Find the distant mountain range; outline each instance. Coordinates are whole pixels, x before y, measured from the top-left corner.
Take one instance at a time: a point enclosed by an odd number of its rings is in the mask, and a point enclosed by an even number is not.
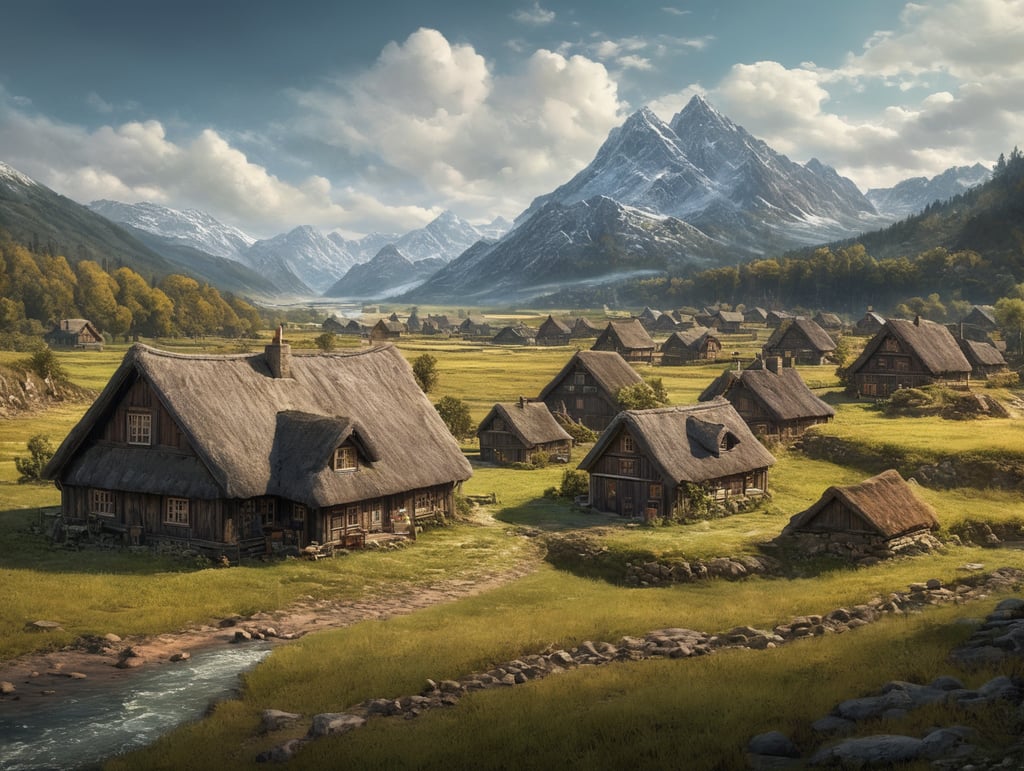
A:
[[[129,265],[148,275],[182,272],[229,291],[264,298],[326,296],[365,300],[395,297],[416,302],[472,301],[477,304],[515,302],[564,287],[589,286],[638,276],[698,270],[853,237],[874,230],[983,182],[992,173],[981,165],[953,168],[932,179],[919,178],[862,194],[852,182],[815,158],[802,166],[781,155],[718,112],[697,96],[667,124],[646,108],[636,112],[610,134],[589,165],[558,188],[537,198],[513,223],[501,220],[479,228],[446,211],[424,227],[405,234],[370,234],[358,240],[304,226],[261,241],[198,210],[176,210],[151,203],[92,202],[86,209],[0,163],[0,227],[21,241],[65,254],[72,260],[88,258]]]

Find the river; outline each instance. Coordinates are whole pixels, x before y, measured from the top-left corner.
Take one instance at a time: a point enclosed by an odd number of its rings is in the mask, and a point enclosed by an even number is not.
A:
[[[83,681],[71,696],[39,701],[16,714],[0,714],[0,767],[3,771],[84,770],[98,768],[103,761],[119,754],[144,747],[179,725],[201,718],[213,703],[236,695],[240,685],[240,675],[256,666],[270,651],[270,643],[253,643],[242,646],[223,646],[197,652],[187,662],[148,670],[144,669],[123,680],[93,684]]]

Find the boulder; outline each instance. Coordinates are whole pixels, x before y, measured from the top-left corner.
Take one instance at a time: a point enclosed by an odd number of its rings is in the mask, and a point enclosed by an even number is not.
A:
[[[833,746],[822,748],[811,757],[809,765],[816,766],[838,764],[854,768],[879,767],[911,762],[922,757],[923,747],[922,740],[900,735],[878,735],[844,740]]]
[[[357,715],[346,713],[321,713],[314,716],[308,735],[315,738],[323,736],[344,734],[362,726],[366,723],[366,719]]]
[[[261,723],[260,730],[264,733],[276,731],[296,721],[301,718],[301,714],[272,709],[265,709],[261,714]]]
[[[789,738],[779,731],[771,731],[753,737],[748,744],[748,751],[755,754],[792,758],[800,757],[800,750]]]

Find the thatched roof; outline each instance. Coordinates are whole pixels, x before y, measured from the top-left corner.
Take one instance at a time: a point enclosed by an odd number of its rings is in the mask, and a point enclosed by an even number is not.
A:
[[[674,332],[663,344],[663,349],[666,347],[672,348],[671,344],[672,338],[676,338],[683,346],[693,349],[698,349],[707,337],[714,337],[713,330],[700,326]]]
[[[996,318],[994,306],[988,305],[973,305],[971,311],[961,320],[966,323],[973,323],[994,329],[998,326]]]
[[[698,483],[768,467],[775,463],[775,459],[756,438],[730,403],[723,399],[716,399],[707,403],[645,410],[631,410],[620,412],[603,432],[594,446],[578,467],[589,472],[623,428],[627,429],[642,452],[658,466],[663,476],[677,484],[685,482]],[[723,441],[730,449],[720,449]]]
[[[470,478],[471,468],[432,404],[415,382],[410,366],[391,344],[353,353],[319,353],[290,356],[290,377],[273,377],[265,355],[179,355],[136,344],[129,350],[107,386],[60,447],[45,470],[46,477],[74,485],[205,498],[248,498],[276,494],[315,508],[371,498]],[[138,381],[143,380],[186,438],[197,457],[180,456],[158,448],[114,448],[93,440],[94,434],[111,417],[126,392]],[[329,468],[332,449],[351,438],[360,455],[360,469],[354,473],[338,473]]]
[[[843,327],[843,323],[841,319],[837,314],[830,312],[818,312],[813,320],[823,328],[840,329]]]
[[[888,539],[923,529],[936,529],[939,525],[934,509],[915,494],[910,484],[904,480],[896,470],[889,469],[856,485],[829,487],[818,501],[808,509],[793,516],[782,532],[787,534],[797,531],[821,531],[827,529],[814,523],[819,514],[833,501],[839,501],[862,520],[864,530],[877,533]]]
[[[642,324],[638,319],[632,319],[628,321],[610,321],[600,339],[595,345],[600,344],[602,340],[611,338],[613,343],[618,347],[629,350],[652,350],[657,346]]]
[[[544,388],[538,397],[538,401],[543,401],[561,383],[575,371],[578,365],[587,370],[606,394],[613,399],[621,388],[643,382],[643,378],[615,351],[590,351],[577,351],[558,374]]]
[[[805,340],[807,344],[807,348],[822,353],[827,353],[836,350],[836,344],[829,334],[819,325],[811,319],[800,317],[795,317],[784,321],[772,334],[764,346],[765,351],[770,351],[781,343],[784,338],[790,337],[790,341],[785,342],[787,347],[791,347],[791,340],[794,335]]]
[[[969,373],[973,369],[957,344],[956,340],[945,326],[937,323],[918,318],[913,321],[902,319],[889,319],[867,344],[859,357],[849,368],[850,373],[859,371],[878,350],[884,340],[891,335],[901,342],[905,349],[914,353],[931,376],[940,377],[948,373]]]
[[[528,344],[534,341],[537,336],[537,330],[523,324],[505,326],[499,330],[491,340],[495,343],[515,343]]]
[[[721,395],[728,399],[731,391],[741,387],[751,394],[776,421],[788,421],[806,418],[825,418],[834,416],[835,410],[811,391],[795,368],[778,366],[778,361],[773,366],[759,358],[749,367],[741,371],[727,369],[702,392],[698,399],[703,403]]]
[[[479,425],[477,436],[488,428],[496,416],[504,420],[507,429],[527,448],[554,442],[571,441],[571,437],[554,418],[546,405],[542,402],[530,402],[525,401],[512,403],[497,403]]]
[[[1006,362],[1001,352],[990,343],[960,338],[956,340],[962,352],[973,367],[1001,367],[1006,366]]]
[[[585,317],[577,317],[573,323],[571,333],[573,337],[590,337],[597,336],[602,331],[602,327],[595,323]]]
[[[547,336],[567,336],[571,334],[571,328],[569,324],[565,322],[555,318],[550,314],[546,320],[542,323],[537,331],[537,335],[542,337]]]
[[[759,321],[762,322],[767,319],[767,312],[764,308],[757,306],[746,310],[743,315],[745,321],[755,322]]]
[[[734,324],[741,324],[744,320],[744,314],[740,312],[719,310],[716,315],[722,322]]]

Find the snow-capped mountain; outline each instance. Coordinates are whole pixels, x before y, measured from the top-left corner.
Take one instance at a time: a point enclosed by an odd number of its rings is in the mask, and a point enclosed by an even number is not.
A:
[[[305,225],[269,239],[257,241],[246,252],[244,258],[246,263],[268,276],[276,276],[285,272],[293,274],[313,293],[319,294],[329,287],[359,261],[334,241],[312,226]]]
[[[371,300],[407,291],[421,284],[425,279],[445,266],[446,262],[437,256],[414,262],[409,260],[394,245],[390,244],[381,249],[369,262],[355,265],[340,279],[324,293],[324,297],[341,297]]]
[[[15,192],[19,187],[23,188],[40,187],[36,181],[14,168],[0,161],[0,183],[4,183],[11,192]]]
[[[237,228],[222,223],[207,213],[194,209],[178,210],[149,202],[130,204],[104,199],[91,202],[87,207],[112,221],[129,225],[136,228],[200,250],[208,254],[244,262],[243,255],[256,240]]]
[[[803,166],[779,154],[696,96],[667,125],[646,107],[631,115],[622,126],[613,130],[589,166],[551,193],[537,198],[515,222],[519,226],[549,201],[571,203],[601,194],[653,214],[681,218],[718,240],[729,241],[744,254],[749,255],[853,235],[881,223],[873,206],[852,183],[815,159]]]
[[[933,202],[947,200],[991,179],[992,171],[979,163],[972,166],[953,167],[930,179],[923,177],[909,178],[890,188],[874,188],[867,191],[866,196],[880,213],[892,219],[902,219],[922,211]]]
[[[728,257],[728,251],[689,224],[675,218],[655,216],[634,207],[626,207],[608,197],[600,196],[566,205],[553,200],[497,242],[480,241],[403,298],[422,302],[439,301],[456,297],[482,302],[513,301],[576,285],[600,283],[624,278],[661,273],[669,269],[696,268],[720,263]]]
[[[394,242],[394,246],[413,263],[428,258],[439,258],[445,262],[449,262],[482,237],[481,233],[472,225],[450,211],[446,211],[422,228],[411,231]]]

